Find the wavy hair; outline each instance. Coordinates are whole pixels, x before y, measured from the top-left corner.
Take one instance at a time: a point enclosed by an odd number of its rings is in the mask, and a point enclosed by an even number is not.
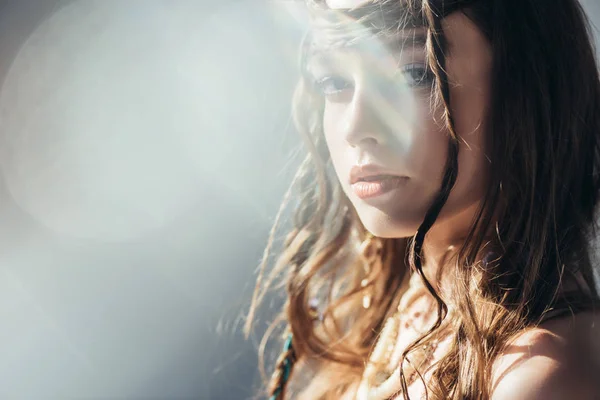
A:
[[[559,301],[566,301],[573,307],[598,301],[592,267],[590,241],[595,235],[595,207],[598,200],[600,155],[600,83],[588,21],[578,0],[556,0],[550,7],[545,0],[377,0],[352,10],[329,10],[323,1],[309,0],[308,6],[312,16],[328,20],[333,30],[358,39],[359,35],[392,35],[405,28],[422,27],[427,31],[427,61],[435,76],[431,100],[445,109],[444,122],[449,132],[446,172],[437,197],[414,237],[405,239],[369,238],[333,173],[322,125],[324,101],[313,88],[306,70],[306,59],[315,45],[333,47],[346,45],[350,38],[316,42],[310,33],[302,44],[301,77],[294,96],[294,120],[308,150],[282,205],[266,249],[246,327],[248,333],[259,304],[271,288],[286,287],[286,300],[279,318],[293,336],[297,367],[290,388],[299,398],[337,399],[361,378],[365,363],[386,318],[393,313],[408,274],[417,272],[437,303],[437,320],[432,329],[405,350],[401,364],[402,396],[408,400],[405,366],[406,356],[435,339],[445,327],[452,327],[452,344],[446,355],[435,364],[427,387],[429,399],[488,399],[491,392],[491,365],[511,337],[523,329],[538,325],[548,310]],[[494,49],[491,76],[491,103],[486,118],[486,148],[491,165],[486,195],[463,245],[446,257],[443,269],[452,271],[452,291],[449,298],[456,312],[447,319],[448,308],[422,271],[422,245],[451,191],[458,172],[459,139],[453,123],[449,85],[445,70],[447,50],[442,25],[443,18],[453,12],[462,12],[476,24]],[[292,225],[276,264],[267,272],[274,237],[290,200],[294,199]],[[559,290],[565,282],[574,283],[578,289],[559,298]],[[481,256],[493,245],[494,258],[482,263]],[[360,301],[372,292],[370,308],[360,307]],[[319,318],[315,318],[313,298],[319,299]],[[491,243],[487,234],[491,228],[495,235]]]

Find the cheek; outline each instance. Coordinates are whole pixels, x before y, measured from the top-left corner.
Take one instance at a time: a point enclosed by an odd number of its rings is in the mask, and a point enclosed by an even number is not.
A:
[[[486,154],[486,134],[488,130],[485,124],[490,104],[491,94],[491,76],[493,60],[493,53],[491,47],[483,35],[464,15],[457,14],[448,20],[446,28],[448,40],[455,43],[454,49],[447,59],[448,74],[451,82],[450,91],[451,105],[455,128],[459,139],[459,169],[457,181],[448,201],[447,209],[459,210],[481,201],[487,189],[490,163]]]
[[[486,128],[485,121],[490,98],[488,85],[482,81],[474,85],[459,85],[451,91],[452,112],[456,131],[460,139],[459,144],[459,174],[454,188],[448,201],[448,209],[462,209],[480,200],[484,195],[488,182],[488,171],[490,166],[486,151]]]
[[[420,184],[432,191],[436,192],[439,190],[446,163],[449,136],[449,132],[442,123],[443,117],[442,107],[439,107],[432,111],[429,99],[424,99],[418,108],[419,114],[417,119],[419,122],[415,129],[413,136],[413,145],[410,151],[410,159],[409,163],[414,172],[415,177],[418,179]]]
[[[323,130],[324,136],[330,155],[334,167],[339,177],[339,172],[343,167],[346,145],[344,137],[342,134],[340,125],[344,114],[343,105],[333,104],[334,105],[328,104],[324,110],[323,119]]]
[[[335,133],[337,126],[336,120],[339,120],[335,116],[330,107],[326,106],[323,115],[323,129],[325,140],[330,152],[334,152],[336,148],[335,140],[337,136]]]

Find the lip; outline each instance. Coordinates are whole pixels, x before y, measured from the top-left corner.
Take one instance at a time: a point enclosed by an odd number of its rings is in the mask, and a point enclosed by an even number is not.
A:
[[[379,180],[369,181],[359,181],[351,185],[352,188],[357,197],[364,200],[381,196],[390,192],[402,186],[409,178],[397,176],[390,176]]]
[[[358,182],[366,180],[373,180],[379,176],[386,176],[404,178],[408,178],[400,175],[398,173],[384,169],[384,168],[374,164],[365,164],[363,165],[357,165],[352,167],[350,173],[350,178],[349,183],[352,185]]]
[[[362,199],[366,199],[380,196],[396,189],[406,182],[408,177],[400,175],[373,164],[365,164],[367,165],[354,166],[350,172],[350,184],[355,194]]]

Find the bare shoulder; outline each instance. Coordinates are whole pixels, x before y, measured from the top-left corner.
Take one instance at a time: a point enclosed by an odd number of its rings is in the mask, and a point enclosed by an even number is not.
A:
[[[574,399],[587,400],[600,400],[600,313],[585,312],[577,315],[549,321],[541,326],[524,331],[515,336],[493,364],[492,371],[492,400],[535,400],[539,399],[550,400]]]

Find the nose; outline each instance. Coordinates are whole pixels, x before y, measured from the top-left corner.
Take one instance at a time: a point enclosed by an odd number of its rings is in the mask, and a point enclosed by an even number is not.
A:
[[[350,146],[355,147],[375,146],[384,144],[386,137],[386,130],[381,113],[385,107],[381,107],[382,99],[380,95],[363,87],[357,86],[354,91],[353,96],[344,113],[340,122],[340,127],[346,141]]]

